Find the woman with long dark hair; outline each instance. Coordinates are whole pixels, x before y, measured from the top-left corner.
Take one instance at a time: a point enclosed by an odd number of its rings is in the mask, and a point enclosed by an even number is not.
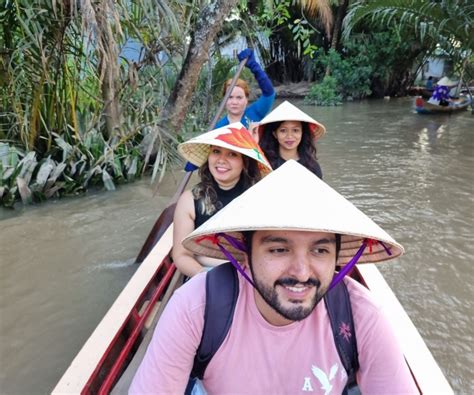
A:
[[[272,169],[260,148],[242,124],[234,123],[201,135],[181,144],[178,148],[179,153],[191,163],[199,167],[200,182],[190,190],[186,190],[178,200],[174,216],[173,245],[172,257],[177,268],[184,274],[190,277],[222,262],[194,255],[184,248],[181,242],[186,236],[247,189],[260,180],[261,176]]]
[[[316,141],[325,133],[325,127],[305,113],[287,101],[285,101],[277,107],[261,121],[258,130],[259,144],[271,164],[273,169],[277,168],[287,160],[292,159],[296,160],[322,179],[322,171],[317,159]]]

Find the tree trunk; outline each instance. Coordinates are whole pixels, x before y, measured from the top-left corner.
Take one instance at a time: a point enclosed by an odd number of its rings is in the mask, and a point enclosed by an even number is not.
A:
[[[118,95],[120,82],[118,59],[118,49],[114,37],[111,24],[115,22],[109,15],[115,11],[110,8],[110,3],[106,0],[95,5],[98,35],[99,69],[101,84],[102,97],[104,104],[104,108],[103,112],[106,122],[106,127],[105,138],[110,138],[120,125],[120,114],[119,99]]]
[[[197,18],[197,22],[194,30],[192,36],[188,51],[179,76],[162,113],[162,122],[166,124],[168,129],[177,134],[180,130],[182,126],[197,83],[200,71],[204,63],[208,58],[209,49],[222,25],[225,17],[229,14],[232,8],[237,4],[238,0],[215,0],[201,10]]]
[[[338,51],[340,44],[341,35],[342,29],[342,25],[344,18],[346,15],[349,4],[349,0],[340,0],[340,3],[337,9],[337,14],[332,33],[331,44],[330,48]],[[330,75],[330,69],[328,65],[325,74],[326,76]]]
[[[346,15],[349,4],[349,0],[340,0],[340,4],[338,8],[333,30],[332,34],[331,47],[333,49],[338,50],[340,45],[340,41],[343,21]]]
[[[211,110],[210,106],[212,99],[212,81],[213,83],[212,76],[212,70],[211,55],[209,52],[208,56],[207,71],[206,92],[204,111],[204,119],[207,125],[208,122],[209,124],[210,116],[210,110]]]

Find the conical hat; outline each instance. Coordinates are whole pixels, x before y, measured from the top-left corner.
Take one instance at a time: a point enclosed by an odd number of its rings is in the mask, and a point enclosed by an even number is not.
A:
[[[295,106],[288,101],[284,101],[259,122],[258,132],[260,139],[262,136],[266,125],[273,122],[294,121],[299,121],[308,123],[313,139],[317,140],[323,136],[326,131],[325,126],[318,122]]]
[[[447,77],[446,76],[442,78],[437,82],[437,85],[444,86],[452,86],[457,85],[457,82],[451,80]]]
[[[400,256],[404,251],[403,247],[375,223],[341,195],[303,166],[293,160],[288,160],[281,166],[231,202],[183,240],[183,246],[197,254],[217,258],[226,259],[213,238],[217,233],[225,233],[241,240],[241,231],[270,230],[287,230],[324,232],[341,234],[341,247],[338,264],[346,265],[356,253],[365,239],[369,239],[368,245],[358,263],[372,263],[379,262]],[[243,257],[243,253],[223,239],[219,238],[220,243],[240,261]],[[387,255],[386,248],[390,251],[392,255]]]
[[[236,122],[223,127],[208,132],[193,138],[183,143],[178,146],[178,152],[188,161],[199,167],[207,161],[210,151],[210,146],[217,146],[238,152],[255,160],[260,164],[260,170],[265,174],[272,170],[271,166],[260,147],[252,137],[250,133],[240,122]]]

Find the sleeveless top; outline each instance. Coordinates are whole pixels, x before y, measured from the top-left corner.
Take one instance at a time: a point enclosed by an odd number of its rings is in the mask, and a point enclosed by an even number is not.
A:
[[[224,190],[220,188],[216,182],[212,180],[214,189],[217,194],[217,201],[216,206],[217,208],[215,212],[211,214],[203,214],[200,209],[200,199],[193,198],[194,202],[195,216],[194,225],[195,223],[195,229],[206,221],[214,215],[218,211],[224,207],[234,199],[244,192],[243,178],[241,177],[236,185],[232,188],[228,190]]]
[[[318,162],[316,160],[316,165],[314,169],[310,168],[309,169],[306,165],[305,167],[312,172],[319,178],[321,179],[323,178],[322,174],[322,170]],[[284,163],[287,161],[280,157],[282,156],[278,156],[276,160],[271,161],[271,163],[273,170],[277,169],[279,167]],[[298,163],[302,164],[298,159]]]

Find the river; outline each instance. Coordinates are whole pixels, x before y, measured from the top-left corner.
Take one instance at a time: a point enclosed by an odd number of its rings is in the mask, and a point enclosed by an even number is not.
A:
[[[422,335],[456,393],[474,394],[473,365],[474,327],[473,323],[474,277],[473,261],[474,251],[474,118],[469,111],[452,115],[418,115],[412,111],[412,98],[347,103],[338,107],[308,107],[297,101],[292,101],[327,126],[327,133],[318,144],[318,156],[326,181],[372,218],[406,248],[404,257],[378,266]],[[147,179],[120,187],[114,192],[91,193],[85,196],[54,201],[9,211],[0,209],[0,393],[24,395],[49,393],[78,351],[136,269],[133,261],[153,224],[182,177],[181,170],[167,175],[156,196]]]

